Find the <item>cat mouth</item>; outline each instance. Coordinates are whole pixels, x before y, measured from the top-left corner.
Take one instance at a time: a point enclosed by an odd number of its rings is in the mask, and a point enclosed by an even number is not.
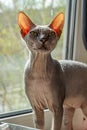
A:
[[[43,44],[42,47],[40,49],[44,50],[48,50]]]
[[[44,51],[48,51],[48,48],[45,46],[43,45],[38,49]]]
[[[49,50],[46,46],[42,45],[41,47],[35,48],[33,49],[39,51],[44,51],[44,52]]]

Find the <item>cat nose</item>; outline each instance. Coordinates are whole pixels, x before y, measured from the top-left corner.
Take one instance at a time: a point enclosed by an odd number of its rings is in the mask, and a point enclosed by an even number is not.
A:
[[[48,39],[48,35],[43,33],[44,34],[41,34],[39,38],[40,42],[44,44],[47,40]]]
[[[43,43],[47,42],[46,41],[46,38],[42,38],[39,40]]]

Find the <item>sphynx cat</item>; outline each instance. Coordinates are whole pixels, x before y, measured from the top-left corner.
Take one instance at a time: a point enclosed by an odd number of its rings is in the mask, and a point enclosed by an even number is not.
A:
[[[48,108],[53,114],[53,119],[52,130],[59,130],[61,129],[62,119],[64,126],[64,130],[72,130],[72,120],[74,112],[76,108],[81,108],[84,114],[87,115],[87,65],[79,62],[73,61],[61,60],[63,61],[58,61],[52,58],[51,53],[54,50],[61,35],[64,24],[64,13],[59,13],[52,21],[49,25],[39,26],[41,25],[35,25],[27,15],[23,12],[19,12],[18,17],[18,25],[19,25],[22,37],[25,41],[28,49],[30,50],[30,56],[25,67],[24,79],[25,83],[25,91],[34,111],[35,115],[35,122],[36,128],[41,129],[39,130],[44,130],[44,109]]]

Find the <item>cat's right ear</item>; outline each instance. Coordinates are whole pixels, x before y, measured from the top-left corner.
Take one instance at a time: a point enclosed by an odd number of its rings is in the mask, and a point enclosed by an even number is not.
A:
[[[30,30],[34,27],[35,27],[35,25],[25,13],[21,11],[21,12],[18,13],[18,24],[20,28],[22,37],[25,37]]]

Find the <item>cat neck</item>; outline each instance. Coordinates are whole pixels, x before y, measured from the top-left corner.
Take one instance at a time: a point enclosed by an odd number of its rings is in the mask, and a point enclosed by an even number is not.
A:
[[[49,72],[51,72],[51,68],[53,65],[53,60],[51,56],[51,54],[48,54],[36,52],[34,53],[30,53],[30,66],[32,73],[36,74],[34,75],[40,75],[38,76],[44,77],[48,76]]]

